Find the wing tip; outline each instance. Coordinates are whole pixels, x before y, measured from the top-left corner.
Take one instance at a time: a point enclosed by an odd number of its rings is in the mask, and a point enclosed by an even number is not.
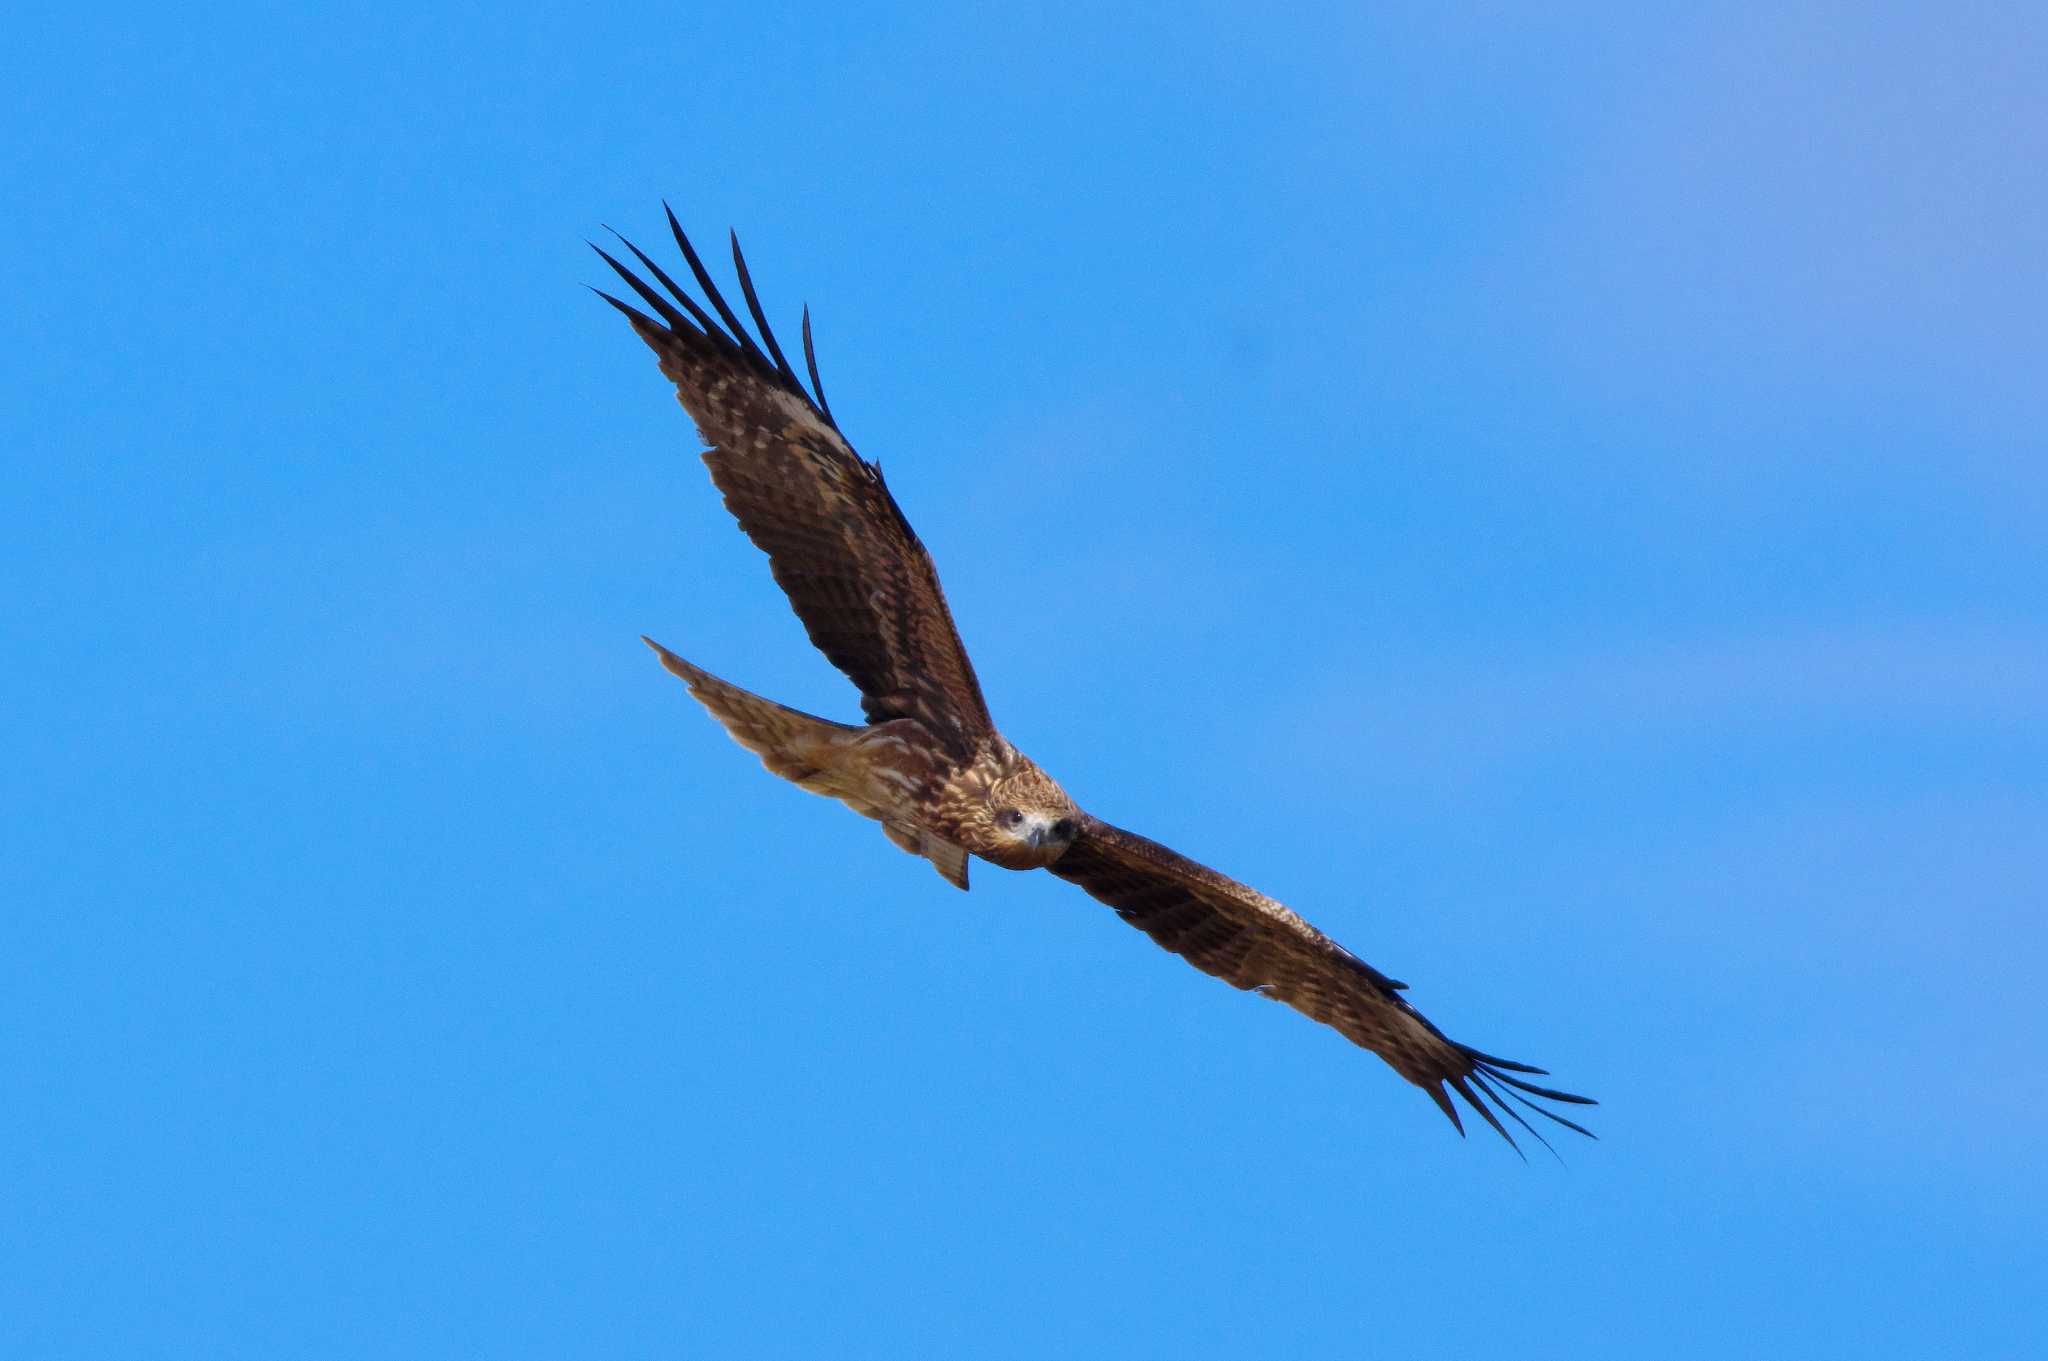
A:
[[[731,233],[736,269],[746,306],[760,332],[765,350],[724,298],[665,198],[661,204],[671,231],[700,289],[716,313],[716,319],[637,245],[607,224],[601,224],[674,296],[673,304],[597,243],[585,241],[662,319],[661,323],[597,289],[601,297],[626,313],[649,342],[666,337],[680,339],[687,345],[707,343],[754,371],[761,379],[798,397],[828,429],[840,430],[824,400],[809,339],[808,318],[805,325],[805,357],[812,384],[808,390],[781,349],[767,321],[739,246],[736,232]],[[651,338],[645,327],[655,328]]]
[[[1445,1083],[1476,1111],[1526,1161],[1526,1154],[1495,1111],[1513,1121],[1562,1163],[1562,1157],[1544,1134],[1516,1109],[1517,1105],[1596,1142],[1599,1136],[1581,1124],[1546,1107],[1531,1097],[1588,1106],[1599,1104],[1594,1098],[1542,1087],[1520,1080],[1503,1070],[1509,1066],[1505,1061],[1479,1056],[1464,1046],[1456,1046],[1469,1065],[1463,1072],[1442,1075],[1439,1081],[1421,1084],[1437,1104],[1449,1114],[1463,1135],[1463,1126],[1457,1119],[1456,1108],[1443,1088]],[[1540,1071],[1518,1063],[1511,1066],[1518,1072]]]
[[[1456,1108],[1446,1093],[1441,1082],[1419,1084],[1448,1119],[1461,1138],[1466,1137],[1466,1131]]]
[[[1450,1087],[1469,1105],[1478,1112],[1490,1127],[1503,1138],[1522,1160],[1526,1162],[1527,1156],[1518,1143],[1489,1107],[1474,1094],[1467,1075],[1456,1075],[1446,1079]]]

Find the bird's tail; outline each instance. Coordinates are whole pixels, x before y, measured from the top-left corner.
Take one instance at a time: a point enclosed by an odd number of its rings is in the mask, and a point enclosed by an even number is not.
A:
[[[717,719],[737,742],[759,755],[769,770],[816,793],[843,798],[844,793],[830,777],[834,754],[859,729],[813,716],[774,702],[718,678],[643,636],[642,640],[657,654],[665,668],[687,684],[691,693]]]
[[[877,729],[838,724],[776,703],[718,678],[642,636],[667,670],[680,678],[734,739],[760,756],[767,769],[809,791],[840,800],[861,815],[881,821],[890,840],[908,853],[927,859],[947,881],[964,890],[968,887],[967,853],[923,826],[914,809],[906,808],[907,790],[893,772],[862,755],[862,742],[883,732],[883,740],[901,746],[901,739],[886,736],[889,724]]]

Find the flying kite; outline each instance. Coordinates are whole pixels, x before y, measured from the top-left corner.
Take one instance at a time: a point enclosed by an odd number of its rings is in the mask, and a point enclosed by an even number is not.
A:
[[[592,246],[653,314],[597,289],[650,347],[708,448],[702,457],[739,526],[763,552],[814,645],[859,688],[865,724],[844,724],[803,713],[748,692],[642,638],[731,735],[776,774],[878,821],[889,839],[965,891],[970,855],[1010,870],[1045,869],[1109,905],[1162,947],[1235,987],[1277,999],[1374,1053],[1431,1097],[1462,1135],[1464,1127],[1446,1086],[1514,1146],[1496,1110],[1541,1140],[1517,1105],[1591,1138],[1583,1127],[1537,1102],[1593,1105],[1591,1099],[1531,1084],[1545,1070],[1491,1056],[1449,1039],[1402,996],[1404,987],[1346,950],[1287,907],[1163,845],[1094,817],[997,731],[943,595],[933,562],[874,464],[860,458],[838,428],[819,382],[807,307],[801,324],[808,390],[774,338],[734,235],[731,246],[738,282],[758,337],[735,315],[671,211],[667,223],[702,294],[701,302],[630,241],[618,239],[667,293],[666,297],[604,249]]]

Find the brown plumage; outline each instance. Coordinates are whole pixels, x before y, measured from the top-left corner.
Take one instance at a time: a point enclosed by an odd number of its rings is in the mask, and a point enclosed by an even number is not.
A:
[[[808,715],[742,690],[644,639],[705,707],[773,772],[879,821],[893,844],[929,860],[948,881],[966,890],[969,854],[1009,869],[1045,868],[1102,901],[1169,951],[1232,985],[1277,999],[1368,1049],[1429,1095],[1463,1133],[1453,1091],[1513,1145],[1503,1114],[1540,1139],[1516,1105],[1585,1135],[1583,1127],[1531,1100],[1594,1104],[1513,1075],[1543,1072],[1451,1042],[1400,995],[1403,988],[1270,898],[1158,844],[1091,816],[996,731],[928,555],[874,465],[859,458],[838,430],[819,384],[807,311],[802,328],[808,391],[775,341],[734,237],[733,261],[757,337],[735,316],[671,212],[670,228],[703,296],[701,303],[640,249],[620,239],[667,295],[604,250],[593,246],[652,313],[600,291],[649,345],[708,446],[703,460],[741,527],[762,551],[814,644],[857,685],[867,723],[856,727]]]

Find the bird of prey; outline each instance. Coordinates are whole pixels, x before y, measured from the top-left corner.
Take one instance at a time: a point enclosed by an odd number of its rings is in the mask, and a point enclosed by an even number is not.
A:
[[[1158,843],[1092,816],[997,730],[945,599],[933,562],[883,479],[880,466],[858,457],[834,419],[819,381],[807,307],[801,328],[808,389],[774,338],[734,235],[732,258],[754,333],[735,314],[670,210],[667,222],[702,296],[694,296],[629,240],[618,238],[665,294],[603,248],[594,248],[647,310],[597,289],[653,351],[708,448],[702,457],[739,526],[763,552],[814,645],[859,688],[865,724],[845,724],[803,713],[742,689],[642,638],[729,734],[776,774],[880,822],[889,839],[965,891],[970,855],[1010,870],[1045,869],[1099,899],[1167,950],[1236,987],[1278,999],[1372,1052],[1429,1095],[1461,1133],[1465,1130],[1447,1086],[1513,1146],[1503,1115],[1540,1140],[1518,1106],[1590,1137],[1584,1127],[1538,1103],[1594,1104],[1587,1099],[1526,1081],[1545,1070],[1494,1057],[1449,1039],[1402,996],[1403,988],[1278,902]]]

